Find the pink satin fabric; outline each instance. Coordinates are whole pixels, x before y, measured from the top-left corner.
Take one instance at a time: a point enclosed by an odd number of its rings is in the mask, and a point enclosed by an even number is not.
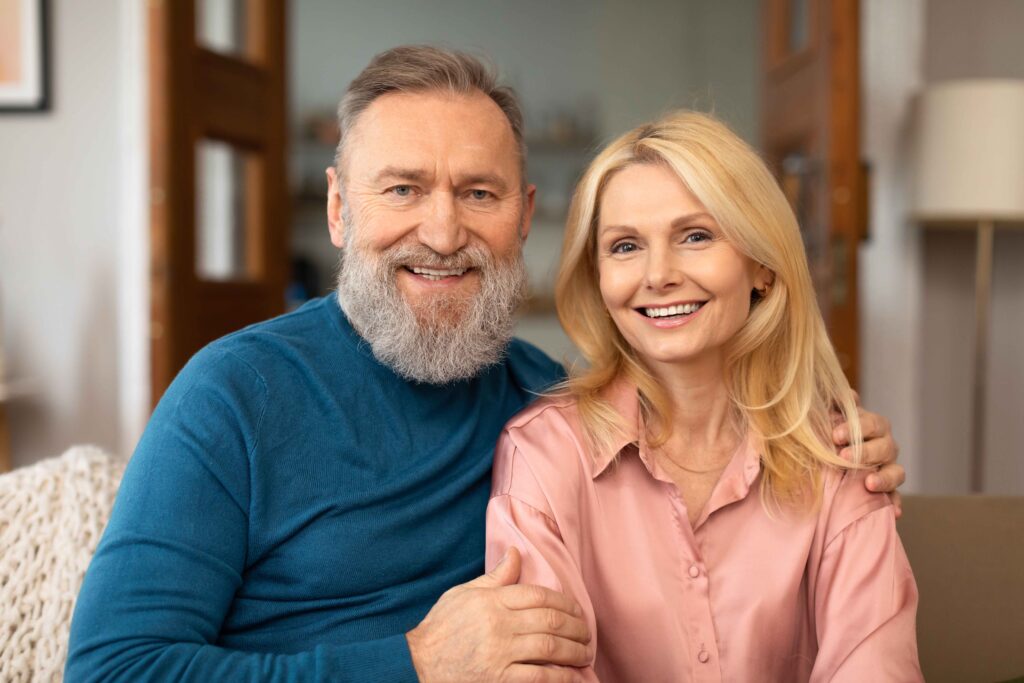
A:
[[[487,567],[492,568],[512,545],[523,553],[522,583],[539,584],[564,592],[580,602],[596,640],[596,660],[584,671],[588,679],[614,683],[769,681],[921,681],[915,635],[916,585],[896,530],[893,508],[887,496],[868,493],[858,472],[828,474],[822,506],[807,512],[766,512],[759,493],[760,459],[751,444],[743,444],[726,467],[697,523],[691,528],[682,499],[672,481],[646,453],[635,387],[620,383],[612,392],[613,405],[636,427],[609,454],[587,453],[573,402],[544,399],[512,419],[499,440],[495,457],[493,491],[487,514]]]

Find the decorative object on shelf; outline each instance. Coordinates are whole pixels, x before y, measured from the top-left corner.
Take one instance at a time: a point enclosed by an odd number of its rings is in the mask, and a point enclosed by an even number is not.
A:
[[[48,27],[49,9],[49,0],[0,0],[0,113],[45,111],[50,108]]]
[[[943,82],[929,87],[920,98],[917,123],[918,136],[914,220],[929,228],[965,228],[975,231],[977,240],[975,274],[975,344],[973,366],[970,490],[977,493],[983,490],[985,448],[984,429],[993,251],[996,229],[1024,229],[1024,80],[986,79]]]

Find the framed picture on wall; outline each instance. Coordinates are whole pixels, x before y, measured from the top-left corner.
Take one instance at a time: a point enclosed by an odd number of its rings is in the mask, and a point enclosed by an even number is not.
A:
[[[48,0],[0,0],[0,112],[21,112],[44,111],[50,107],[48,50]]]

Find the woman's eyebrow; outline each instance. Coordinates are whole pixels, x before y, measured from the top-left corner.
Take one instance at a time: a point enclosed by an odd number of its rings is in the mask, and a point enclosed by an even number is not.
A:
[[[708,220],[714,223],[714,219],[708,212],[700,211],[678,217],[671,222],[672,228],[677,228],[684,227],[688,224],[698,219],[703,219]]]
[[[670,226],[674,229],[687,226],[690,223],[698,219],[705,219],[714,223],[714,218],[708,213],[703,211],[699,211],[677,217],[670,222]],[[637,227],[627,224],[610,224],[599,226],[598,233],[600,234],[613,231],[632,232],[637,232]]]

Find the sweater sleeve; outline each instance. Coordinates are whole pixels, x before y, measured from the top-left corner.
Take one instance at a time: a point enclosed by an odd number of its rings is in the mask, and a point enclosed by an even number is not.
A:
[[[834,522],[818,568],[814,604],[819,649],[810,679],[812,683],[851,681],[924,681],[918,663],[915,623],[918,594],[910,566],[896,530],[892,504],[878,505],[879,494],[867,494],[860,477],[847,476],[841,484],[839,494],[845,504],[836,505],[846,513],[834,515]]]
[[[236,357],[207,349],[189,364],[163,397],[126,471],[108,526],[87,572],[77,602],[71,630],[65,674],[66,681],[417,681],[404,634],[366,642],[335,645],[310,643],[308,651],[286,654],[231,650],[217,645],[221,628],[244,577],[248,549],[249,457],[256,446],[268,393],[259,375]]]

